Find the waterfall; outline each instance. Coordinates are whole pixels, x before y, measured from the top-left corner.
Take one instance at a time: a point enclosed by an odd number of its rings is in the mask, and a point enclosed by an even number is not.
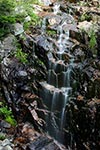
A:
[[[50,112],[46,120],[47,125],[46,132],[60,142],[63,143],[64,137],[64,131],[66,116],[66,106],[72,94],[71,80],[72,72],[73,74],[74,59],[70,52],[69,47],[68,49],[69,34],[69,30],[64,30],[64,26],[65,27],[67,23],[66,20],[65,21],[61,21],[61,22],[57,29],[58,38],[56,39],[57,47],[55,52],[57,57],[57,61],[56,59],[51,57],[49,60],[49,65],[47,77],[47,81],[43,82],[40,83],[42,87],[41,93],[40,95],[42,98],[47,107]],[[59,13],[59,11],[60,5],[54,5],[54,13],[55,15]],[[46,27],[46,20],[44,17],[42,27],[42,33],[45,33]],[[69,56],[69,60],[66,65],[63,59],[63,55],[65,55]]]
[[[55,4],[53,8],[54,13],[55,15],[60,12],[60,4]]]

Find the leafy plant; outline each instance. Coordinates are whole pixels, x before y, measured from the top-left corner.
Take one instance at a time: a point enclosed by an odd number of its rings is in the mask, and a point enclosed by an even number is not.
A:
[[[27,58],[28,56],[29,55],[24,52],[22,52],[22,49],[17,49],[17,51],[15,53],[15,57],[19,59],[23,64],[26,64],[28,62]]]
[[[12,12],[13,12],[15,5],[15,0],[1,0],[0,3],[0,39],[3,35],[4,36],[10,32],[10,24],[14,23],[15,22],[15,18]]]
[[[19,5],[17,7],[22,9],[22,12],[21,12],[17,14],[16,15],[16,21],[21,22],[23,22],[24,30],[30,29],[28,28],[31,26],[35,26],[41,23],[39,22],[41,21],[38,15],[34,13],[34,9],[32,5],[34,2],[34,4],[38,4],[39,3],[38,0],[32,1],[34,0],[29,0],[27,1],[20,1]],[[29,21],[25,21],[25,19],[28,15],[30,18],[30,20]]]
[[[96,34],[94,30],[94,28],[92,28],[88,34],[88,35],[90,38],[89,45],[90,49],[94,49],[95,47],[97,42],[96,41]]]
[[[0,0],[0,13],[3,15],[7,15],[11,14],[14,9],[16,5],[16,0]]]
[[[86,21],[84,20],[90,21],[92,19],[90,15],[86,13],[83,13],[80,18],[80,21]]]
[[[55,30],[48,30],[46,31],[49,36],[52,36],[57,34]]]
[[[0,134],[0,140],[4,140],[6,138],[5,134],[1,133]]]
[[[17,3],[16,0],[0,0],[0,38],[1,38],[10,33],[11,25],[12,24],[14,24],[16,22],[20,22],[22,23],[23,21],[24,29],[27,30],[31,25],[34,26],[40,23],[40,18],[34,13],[34,9],[32,5],[33,4],[39,4],[39,1],[37,0],[27,0],[29,1],[23,0],[19,0]],[[25,17],[26,17],[29,16],[31,17],[31,20],[29,22],[25,22]],[[19,9],[19,11],[16,11],[16,9]],[[22,12],[21,10],[22,8]],[[19,12],[20,10],[20,14]]]
[[[4,120],[11,124],[11,125],[15,126],[16,124],[16,120],[15,120],[11,110],[8,110],[7,106],[4,106],[0,108],[0,116],[4,118]]]

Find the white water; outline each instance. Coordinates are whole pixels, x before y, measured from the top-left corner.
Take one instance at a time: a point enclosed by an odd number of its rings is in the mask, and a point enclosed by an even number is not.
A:
[[[47,78],[47,82],[41,82],[41,84],[44,90],[44,97],[43,97],[47,104],[47,107],[49,107],[50,113],[49,117],[47,117],[47,133],[54,137],[59,141],[62,142],[64,137],[63,136],[63,130],[65,126],[66,112],[66,106],[68,102],[70,99],[72,92],[71,81],[71,77],[73,70],[74,60],[71,56],[70,52],[67,46],[69,39],[69,30],[64,31],[64,26],[66,25],[66,21],[65,21],[57,28],[58,38],[56,42],[57,44],[57,53],[59,56],[57,61],[55,58],[50,58],[49,61],[49,68]],[[67,53],[70,58],[69,62],[66,67],[66,64],[64,64],[63,57],[62,57],[65,52],[65,54]],[[60,5],[55,5],[53,9],[55,15],[59,13]],[[46,19],[43,20],[42,29],[42,33],[45,33],[46,29]],[[60,68],[61,71],[57,73],[56,73],[57,68]],[[61,64],[62,66],[62,67],[60,66]],[[50,92],[47,92],[48,91]]]
[[[55,4],[53,8],[53,12],[55,15],[59,13],[60,11],[60,4]]]
[[[62,52],[63,54],[66,48],[67,41],[69,40],[69,31],[66,31],[64,34],[63,28],[65,24],[66,26],[66,22],[64,22],[64,23],[60,25],[60,28],[59,26],[57,33],[58,31],[59,37],[57,42],[59,49],[58,53],[62,54]],[[60,59],[62,59],[61,57]]]

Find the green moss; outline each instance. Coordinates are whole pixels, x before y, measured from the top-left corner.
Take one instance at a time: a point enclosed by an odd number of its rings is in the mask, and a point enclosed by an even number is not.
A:
[[[14,22],[19,22],[24,24],[24,29],[26,30],[31,26],[35,26],[39,24],[40,22],[40,18],[34,13],[34,9],[32,5],[33,4],[39,4],[39,1],[37,0],[33,1],[35,0],[31,0],[25,1],[26,0],[21,0],[17,2],[15,1],[17,0],[1,0],[0,3],[0,38],[4,37],[5,36],[10,33],[11,25],[12,24],[16,23]],[[26,17],[29,16],[31,17],[31,20],[28,22],[29,23],[25,22],[25,17]],[[19,13],[14,11],[16,10],[15,9],[16,7],[20,9],[20,7],[23,11]]]
[[[90,38],[89,45],[90,49],[94,49],[97,43],[96,39],[96,35],[95,30],[94,28],[91,28],[90,33],[89,31],[88,35]]]
[[[91,15],[84,13],[83,13],[80,18],[79,20],[82,21],[86,21],[84,20],[90,21],[92,19]]]
[[[0,134],[0,140],[4,140],[6,138],[5,134],[1,133]]]
[[[55,30],[47,30],[46,33],[50,36],[56,35],[57,34]]]
[[[20,59],[18,60],[24,64],[28,63],[27,56],[28,58],[28,54],[27,54],[24,52],[22,52],[22,49],[17,49],[17,51],[15,53],[15,57],[18,59]]]
[[[9,33],[10,33],[10,25],[14,23],[15,23],[15,18],[13,14],[13,13],[15,6],[15,0],[1,0],[0,3],[0,38],[4,36]]]
[[[16,120],[15,120],[11,110],[8,109],[7,106],[4,106],[0,107],[0,115],[3,119],[9,123],[14,126],[16,125]]]

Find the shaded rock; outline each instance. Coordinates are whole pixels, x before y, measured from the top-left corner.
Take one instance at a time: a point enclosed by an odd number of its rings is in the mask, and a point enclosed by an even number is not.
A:
[[[84,61],[86,57],[85,52],[84,54],[84,50],[83,52],[80,48],[76,48],[73,53],[76,57],[75,60],[81,62],[79,61]]]
[[[11,125],[5,121],[3,120],[1,121],[0,122],[0,127],[3,128],[7,128],[7,129],[11,128]]]
[[[11,144],[9,140],[8,139],[4,139],[6,140],[2,141],[2,146],[6,146]]]
[[[49,52],[47,51],[52,50],[52,43],[49,42],[47,38],[43,36],[39,36],[38,38],[37,36],[36,42],[37,40],[37,44],[41,49],[42,47],[45,51]]]
[[[76,26],[80,29],[86,31],[84,32],[89,32],[92,27],[93,27],[93,23],[92,22],[84,21],[83,22],[79,22],[78,26]]]
[[[20,136],[16,137],[14,141],[15,145],[14,149],[18,150],[17,149],[19,146],[20,144],[20,148],[26,149],[29,150],[34,150],[32,149],[36,150],[38,149],[38,150],[40,149],[51,150],[52,147],[52,150],[65,150],[66,148],[58,143],[56,142],[51,138],[46,135],[43,135],[35,131],[33,127],[30,123],[24,123],[26,124],[22,125],[22,130],[19,131],[21,131]]]
[[[13,53],[16,48],[16,44],[14,42],[15,38],[14,35],[10,34],[9,35],[9,36],[5,38],[1,43],[0,41],[0,57],[1,61],[3,58],[9,56],[7,55],[11,55],[10,54],[13,50]]]
[[[64,150],[64,148],[62,148],[58,145],[51,139],[47,137],[43,136],[40,136],[39,138],[32,143],[30,143],[30,145],[26,148],[29,150],[34,150],[32,149],[36,150],[35,149],[41,150],[39,149],[48,150],[52,150],[50,149],[55,150]]]
[[[18,71],[18,77],[27,77],[27,75],[28,75],[26,71],[20,70],[22,71]]]
[[[2,150],[14,150],[8,145],[4,147],[3,148]]]
[[[0,150],[13,150],[12,147],[12,145],[8,139],[4,139],[6,140],[1,141],[0,146]]]
[[[23,25],[19,23],[16,23],[14,26],[14,32],[15,36],[22,34],[24,32]]]

